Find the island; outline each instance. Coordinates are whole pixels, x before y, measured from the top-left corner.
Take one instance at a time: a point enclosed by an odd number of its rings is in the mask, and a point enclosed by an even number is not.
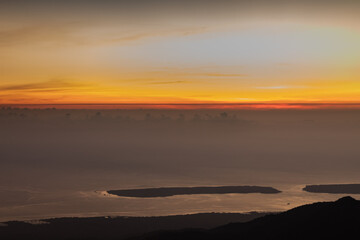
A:
[[[315,193],[321,193],[340,194],[360,194],[360,184],[326,184],[322,185],[308,185],[302,189],[305,191]]]
[[[248,193],[253,193],[274,194],[282,192],[272,187],[252,186],[218,186],[216,187],[168,187],[154,188],[136,189],[110,190],[106,192],[109,194],[124,197],[152,198],[157,197],[166,197],[178,195],[183,195],[206,194],[222,194],[239,193],[243,194]]]

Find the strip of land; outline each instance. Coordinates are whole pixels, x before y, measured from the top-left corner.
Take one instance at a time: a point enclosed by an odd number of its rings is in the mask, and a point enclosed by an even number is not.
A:
[[[252,212],[247,214],[233,213],[206,213],[187,215],[156,217],[103,217],[81,218],[60,218],[21,222],[15,221],[0,223],[0,239],[13,240],[65,240],[87,240],[91,239],[96,240],[170,240],[176,239],[197,240],[222,240],[245,239],[253,240],[262,239],[274,240],[281,239],[351,239],[358,234],[360,207],[360,202],[350,197],[345,197],[333,202],[321,202],[300,206],[282,213],[269,214]]]
[[[153,217],[100,217],[78,218],[63,218],[45,219],[33,221],[13,221],[0,223],[0,239],[8,240],[65,240],[87,240],[91,239],[104,240],[122,240],[142,235],[149,232],[164,230],[176,230],[194,228],[207,229],[216,227],[234,222],[247,222],[266,215],[269,213],[249,212],[251,213],[203,213],[187,215],[180,215]]]
[[[222,194],[239,193],[243,194],[248,193],[253,193],[274,194],[282,192],[272,187],[252,186],[220,186],[218,187],[167,187],[157,188],[135,189],[113,190],[106,191],[110,194],[125,197],[153,198],[154,197],[166,197],[178,195],[183,195],[206,194]]]
[[[307,185],[303,190],[308,192],[319,193],[341,194],[360,194],[360,184],[326,184],[322,185]]]

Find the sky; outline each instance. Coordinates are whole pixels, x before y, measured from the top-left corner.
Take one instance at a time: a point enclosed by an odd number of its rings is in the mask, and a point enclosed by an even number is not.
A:
[[[305,0],[301,1],[287,0],[242,0],[236,1],[194,0],[190,1],[140,0],[135,1],[91,0],[58,1],[52,0],[0,0],[0,104],[11,104],[154,103],[160,104],[207,103],[360,103],[360,1],[354,0]]]

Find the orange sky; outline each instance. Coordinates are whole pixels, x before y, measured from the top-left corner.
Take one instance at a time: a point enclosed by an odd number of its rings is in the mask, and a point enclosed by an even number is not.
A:
[[[270,4],[266,1],[259,1],[255,4],[250,4],[246,1],[230,1],[220,4],[216,1],[208,1],[204,6],[204,0],[186,1],[180,4],[157,0],[129,3],[125,1],[81,1],[69,3],[35,0],[31,4],[21,1],[17,3],[6,1],[0,6],[0,104],[54,104],[109,103],[113,104],[130,103],[160,104],[199,103],[360,103],[360,19],[358,14],[360,3],[353,1],[303,1],[299,3],[277,0]]]

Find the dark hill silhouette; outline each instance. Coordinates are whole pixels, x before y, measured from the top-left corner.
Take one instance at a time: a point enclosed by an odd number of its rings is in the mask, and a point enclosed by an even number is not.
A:
[[[161,240],[170,239],[174,240],[185,239],[190,240],[194,239],[199,240],[205,239],[209,240],[216,239],[247,239],[282,239],[286,240],[307,239],[356,239],[359,237],[360,215],[360,202],[350,197],[345,197],[333,202],[322,202],[301,206],[282,213],[269,215],[244,223],[233,223],[219,227],[210,230],[190,229],[178,231],[167,231],[151,233],[135,239],[140,240]]]
[[[246,214],[236,213],[205,213],[186,215],[180,215],[156,217],[115,217],[111,218],[101,217],[79,218],[66,218],[44,219],[37,223],[44,223],[36,225],[25,222],[16,221],[0,223],[0,240],[60,240],[100,239],[102,240],[115,239],[119,240],[141,235],[150,232],[160,230],[173,230],[192,227],[209,229],[232,222],[245,222],[266,215],[266,213],[251,212]]]
[[[110,194],[127,197],[139,197],[143,198],[158,197],[165,197],[177,195],[196,194],[218,194],[241,193],[253,193],[274,194],[282,192],[272,187],[252,186],[220,186],[218,187],[165,187],[157,188],[135,189],[116,190],[112,190],[106,191]]]
[[[0,225],[0,239],[9,240],[19,239],[23,240],[64,239],[117,239],[146,240],[206,240],[217,240],[244,239],[248,240],[267,239],[282,239],[286,240],[309,239],[357,239],[359,235],[360,217],[360,202],[350,197],[345,197],[333,202],[322,202],[301,206],[282,213],[272,214],[253,219],[258,214],[246,216],[252,221],[242,222],[237,221],[245,220],[246,215],[202,214],[179,216],[136,218],[126,218],[122,217],[116,218],[64,218],[43,220],[49,224],[34,225],[22,222],[6,222],[8,226]],[[237,222],[216,227],[230,221]],[[185,230],[170,230],[183,228]],[[139,237],[133,236],[145,234]]]
[[[304,191],[316,193],[322,193],[341,194],[360,194],[360,184],[326,184],[322,185],[308,185],[304,188],[303,189]]]

